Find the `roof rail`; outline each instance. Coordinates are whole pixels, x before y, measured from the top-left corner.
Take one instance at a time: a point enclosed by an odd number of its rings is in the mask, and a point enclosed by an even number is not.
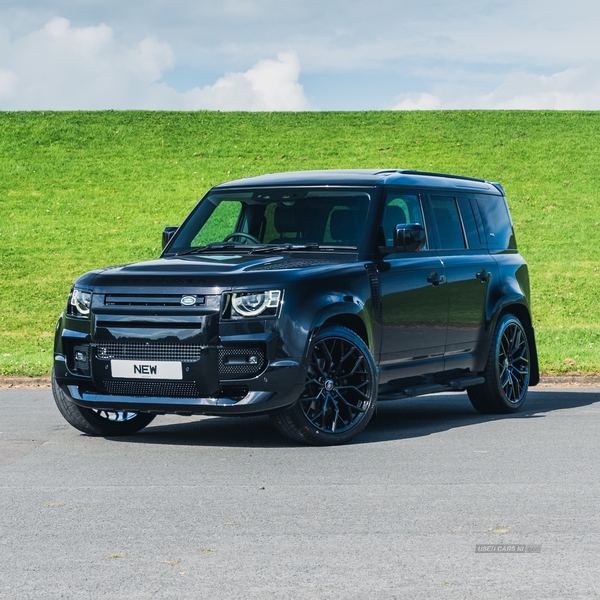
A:
[[[427,172],[415,170],[399,170],[396,172],[403,174],[422,175],[426,176],[441,177],[471,181],[485,183],[491,183],[488,181],[483,179],[465,176],[432,172]]]
[[[415,170],[399,170],[396,172],[403,174],[408,174],[428,176],[437,177],[442,177],[461,180],[477,182],[481,183],[485,183],[493,186],[504,196],[506,195],[505,191],[503,187],[500,183],[478,178],[449,174],[440,173],[432,172],[427,172]]]

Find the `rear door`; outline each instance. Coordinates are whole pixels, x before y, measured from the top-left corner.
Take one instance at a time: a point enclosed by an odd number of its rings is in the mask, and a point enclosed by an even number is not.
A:
[[[477,223],[478,217],[473,198],[468,194],[442,194],[430,196],[432,211],[435,218],[438,239],[439,257],[445,268],[448,303],[448,323],[445,356],[445,369],[476,369],[477,347],[490,335],[486,328],[486,309],[492,281],[498,277],[497,265],[488,251],[486,241]]]

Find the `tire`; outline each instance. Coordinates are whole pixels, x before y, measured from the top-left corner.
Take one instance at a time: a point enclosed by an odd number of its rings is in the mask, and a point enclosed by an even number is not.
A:
[[[74,403],[62,390],[58,385],[53,370],[52,377],[52,390],[57,407],[67,422],[80,431],[92,436],[124,436],[133,434],[141,430],[154,420],[155,415],[144,413],[98,410],[81,407]]]
[[[484,372],[485,383],[468,388],[469,399],[476,410],[485,414],[503,414],[515,412],[520,409],[526,399],[530,377],[530,354],[528,338],[523,326],[517,317],[512,314],[504,314],[497,323]]]
[[[368,348],[361,338],[352,331],[342,326],[325,326],[315,337],[312,343],[309,366],[304,391],[294,405],[270,415],[271,420],[280,433],[293,440],[312,445],[337,445],[346,443],[353,439],[367,426],[375,410],[377,394],[377,373],[373,358]]]

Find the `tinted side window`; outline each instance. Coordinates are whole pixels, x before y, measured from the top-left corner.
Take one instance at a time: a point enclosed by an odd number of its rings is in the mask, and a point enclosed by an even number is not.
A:
[[[505,199],[499,196],[476,195],[476,200],[482,220],[488,246],[492,249],[516,249],[516,244],[512,224]]]
[[[385,244],[388,248],[393,246],[393,235],[396,225],[401,224],[416,223],[425,227],[420,201],[417,195],[404,194],[397,192],[391,192],[387,197],[382,223],[383,234],[385,238]],[[426,245],[423,249],[428,249]]]
[[[466,235],[469,249],[484,249],[488,247],[480,224],[480,220],[474,211],[478,210],[473,205],[475,201],[466,196],[458,196],[457,200],[459,206],[464,228]]]
[[[432,196],[431,201],[434,214],[440,239],[441,249],[465,249],[466,246],[462,223],[455,197],[437,196]]]

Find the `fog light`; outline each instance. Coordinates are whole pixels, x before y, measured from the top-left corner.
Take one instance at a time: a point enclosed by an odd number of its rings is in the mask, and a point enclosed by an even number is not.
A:
[[[80,373],[85,375],[89,375],[90,371],[89,350],[89,346],[75,346],[73,349],[73,354],[74,370]]]

